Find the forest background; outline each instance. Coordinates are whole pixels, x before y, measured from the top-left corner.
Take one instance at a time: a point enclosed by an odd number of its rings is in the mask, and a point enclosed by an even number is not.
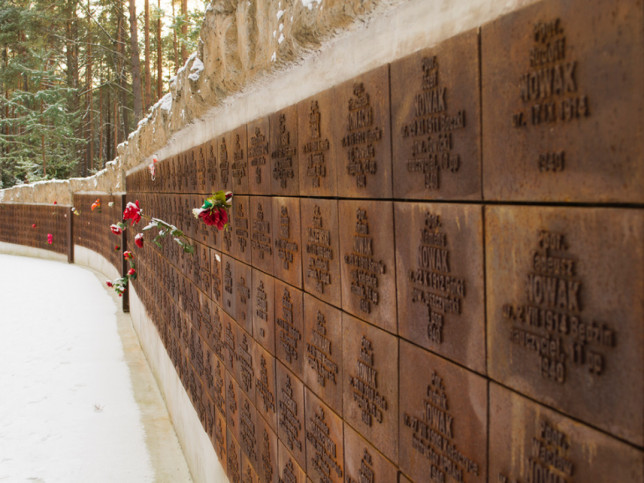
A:
[[[165,0],[0,0],[0,188],[46,179],[91,175],[104,167],[105,162],[115,158],[117,145],[125,140],[150,107],[167,92],[168,83],[198,45],[199,32],[209,0]]]

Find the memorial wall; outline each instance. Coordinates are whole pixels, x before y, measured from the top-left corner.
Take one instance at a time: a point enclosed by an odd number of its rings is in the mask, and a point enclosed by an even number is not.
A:
[[[524,8],[379,67],[174,155],[159,158],[153,177],[146,167],[128,173],[126,195],[101,195],[102,210],[73,215],[74,244],[94,250],[120,268],[125,247],[134,252],[138,274],[131,291],[154,325],[230,482],[464,482],[535,483],[644,481],[644,131],[644,6],[642,1],[546,0]],[[123,237],[110,234],[109,224],[118,221],[125,203],[138,200],[145,218],[156,217],[179,227],[196,249],[191,255],[169,239],[158,248],[149,237],[140,249],[133,240],[145,223],[127,228]],[[234,192],[229,229],[220,232],[191,215],[217,189]],[[0,203],[0,239],[27,244],[13,228],[25,223],[12,204]],[[76,194],[74,207],[88,206],[98,194]]]
[[[641,482],[644,477],[643,281],[644,269],[643,58],[642,2],[545,2],[531,6],[364,74],[157,163],[155,179],[144,168],[127,176],[127,200],[138,200],[146,213],[181,227],[197,248],[192,257],[172,243],[136,250],[142,269],[134,287],[154,323],[231,481],[347,481]],[[215,189],[234,192],[231,227],[222,233],[192,217],[191,210]]]

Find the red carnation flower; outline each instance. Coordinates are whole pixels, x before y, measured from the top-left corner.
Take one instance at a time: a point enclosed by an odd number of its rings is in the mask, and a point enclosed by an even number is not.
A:
[[[36,228],[36,224],[34,224],[36,223],[32,224],[32,228]]]
[[[130,268],[127,273],[128,276],[132,276],[132,275],[136,274],[136,270],[134,268]]]
[[[57,201],[54,201],[53,204],[56,205],[57,205]]]
[[[135,237],[135,239],[134,240],[136,245],[140,248],[142,248],[144,243],[144,237],[143,233],[138,233]]]
[[[124,252],[123,255],[125,259],[133,259],[134,257],[131,251],[128,250]]]
[[[115,252],[116,251],[120,250],[120,246],[116,245],[114,247]]]
[[[106,281],[106,285],[111,288],[113,287],[113,283],[109,281]]]
[[[113,223],[110,227],[111,231],[116,235],[118,235],[122,234],[122,229],[118,226],[114,224]]]
[[[128,202],[125,209],[123,213],[123,221],[130,219],[132,220],[132,225],[139,222],[141,218],[141,210],[139,206],[139,202],[137,199],[135,203]]]
[[[47,233],[47,239],[49,245],[53,244],[53,235],[49,233],[48,235]]]

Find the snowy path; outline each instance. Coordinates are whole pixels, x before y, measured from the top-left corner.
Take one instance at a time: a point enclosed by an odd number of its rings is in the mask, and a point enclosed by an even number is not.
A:
[[[189,473],[160,394],[127,316],[120,313],[116,300],[102,285],[102,280],[90,270],[58,262],[0,254],[0,482],[179,482],[190,481]]]

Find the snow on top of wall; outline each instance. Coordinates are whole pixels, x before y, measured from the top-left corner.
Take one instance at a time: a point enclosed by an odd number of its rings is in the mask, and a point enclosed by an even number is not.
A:
[[[163,110],[168,112],[171,110],[173,102],[172,95],[171,93],[167,93],[167,94],[163,96],[157,104],[159,105],[159,108]]]
[[[322,2],[322,0],[301,0],[304,7],[306,7],[310,10],[313,8],[314,4],[320,5]]]
[[[196,81],[195,82],[199,79],[201,73],[204,69],[205,68],[203,62],[195,55],[193,63],[190,69],[191,74],[187,77],[192,81]]]

